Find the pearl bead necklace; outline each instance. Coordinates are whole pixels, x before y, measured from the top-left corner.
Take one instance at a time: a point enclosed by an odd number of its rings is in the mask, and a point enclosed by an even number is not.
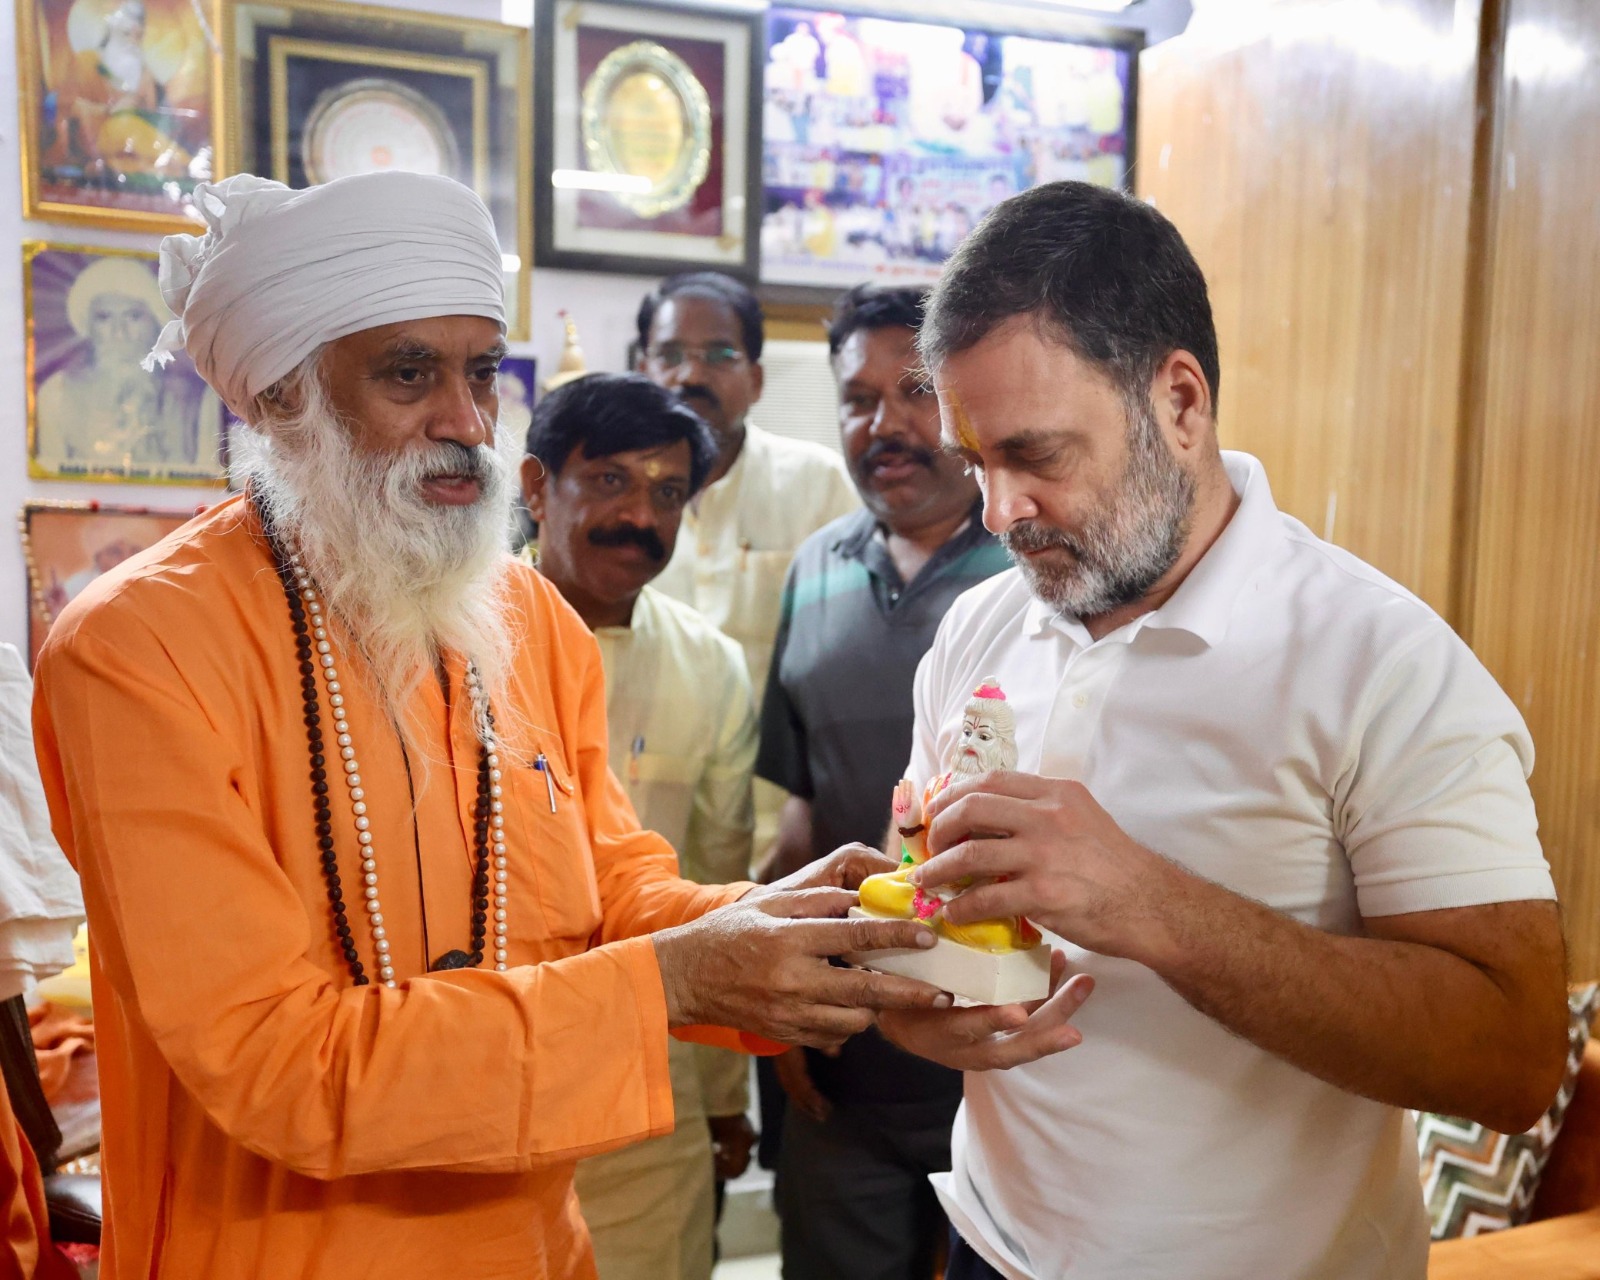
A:
[[[502,774],[490,723],[483,710],[488,704],[476,667],[468,664],[464,679],[466,689],[484,725],[485,760],[488,768],[490,807],[489,819],[493,868],[494,950],[495,969],[502,971],[507,970],[508,901],[507,894],[508,872],[508,857],[504,834],[504,812]]]
[[[379,891],[378,862],[359,763],[345,707],[345,699],[322,606],[314,584],[297,551],[291,551],[285,556],[310,622],[314,659],[325,687],[334,722],[335,738],[361,855],[362,889],[381,982],[392,989],[397,985]],[[469,665],[463,682],[482,723],[484,756],[489,778],[489,821],[494,870],[494,895],[495,969],[507,970],[508,902],[507,896],[508,862],[504,833],[504,811],[500,763],[486,713],[484,692],[475,668]]]

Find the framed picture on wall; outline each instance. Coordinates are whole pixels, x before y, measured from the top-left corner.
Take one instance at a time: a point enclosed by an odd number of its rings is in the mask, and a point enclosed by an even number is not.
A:
[[[448,175],[477,190],[493,214],[505,263],[509,336],[515,341],[527,338],[532,254],[531,163],[532,135],[531,57],[527,29],[490,22],[368,6],[323,3],[232,4],[224,11],[222,41],[228,57],[224,109],[232,170],[259,173],[298,188],[344,176],[390,169]]]
[[[141,366],[170,314],[157,284],[157,259],[154,253],[27,241],[23,246],[29,471],[37,478],[220,485],[225,469],[224,409],[185,353],[152,373]]]
[[[497,380],[501,425],[523,437],[531,423],[531,417],[537,389],[536,361],[533,357],[509,356],[501,361]]]
[[[192,203],[195,185],[212,177],[215,166],[215,108],[214,11],[210,0],[17,0],[18,71],[22,113],[23,217],[54,222],[89,223],[148,232],[181,232],[200,222]]]
[[[714,268],[755,280],[757,265],[760,171],[759,77],[762,30],[759,13],[579,0],[537,0],[535,42],[540,55],[536,170],[537,256],[542,265],[659,275],[693,268]]]
[[[95,503],[27,503],[18,519],[29,584],[29,661],[31,666],[55,617],[96,577],[151,546],[191,519],[195,511],[170,511]]]
[[[1068,37],[1013,34],[977,28],[774,5],[766,14],[763,120],[764,193],[760,237],[761,282],[835,292],[866,280],[899,285],[931,285],[956,245],[999,200],[1040,183],[1067,178],[1126,188],[1132,168],[1138,35],[1121,32]],[[801,301],[807,294],[791,287],[776,295]]]

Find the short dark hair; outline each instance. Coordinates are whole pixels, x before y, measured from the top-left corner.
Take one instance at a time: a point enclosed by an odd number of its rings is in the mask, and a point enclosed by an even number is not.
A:
[[[637,323],[640,352],[648,351],[652,322],[661,304],[675,296],[699,297],[722,303],[732,311],[739,322],[745,354],[753,363],[760,360],[764,339],[764,313],[759,301],[751,290],[738,280],[718,272],[701,271],[676,274],[665,279],[655,291],[644,298],[638,312]]]
[[[1143,401],[1156,370],[1175,349],[1193,354],[1209,384],[1215,410],[1220,374],[1216,337],[1205,277],[1174,225],[1153,207],[1129,195],[1081,182],[1061,181],[1042,185],[1001,202],[952,255],[929,299],[918,346],[929,369],[981,341],[1004,322],[1020,315],[1034,318],[1044,331],[1108,374],[1124,395]]]
[[[846,340],[855,332],[901,326],[917,333],[922,325],[929,290],[922,288],[903,287],[889,288],[865,283],[855,286],[837,299],[827,329],[830,355],[837,355]]]
[[[717,457],[717,443],[703,420],[670,392],[638,374],[595,374],[580,377],[547,393],[535,407],[526,440],[526,451],[554,475],[563,468],[574,450],[581,445],[584,457],[591,459],[630,451],[660,447],[684,440],[689,444],[691,492],[700,490]]]

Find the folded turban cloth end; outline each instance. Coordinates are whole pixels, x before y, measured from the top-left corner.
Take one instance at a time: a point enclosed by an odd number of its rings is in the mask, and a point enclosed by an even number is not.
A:
[[[164,326],[154,347],[141,361],[141,368],[148,372],[152,373],[171,364],[175,358],[175,352],[184,349],[186,342],[185,326],[181,319],[174,319]]]

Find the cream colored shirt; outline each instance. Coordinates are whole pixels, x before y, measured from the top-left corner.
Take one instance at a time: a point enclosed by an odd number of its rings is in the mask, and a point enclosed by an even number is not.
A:
[[[610,768],[623,784],[642,827],[663,836],[677,852],[682,876],[706,885],[744,879],[751,861],[753,825],[751,786],[758,736],[754,704],[740,649],[696,611],[647,586],[640,592],[628,626],[601,627],[595,632],[605,677]],[[748,1102],[748,1064],[744,1055],[706,1046],[673,1043],[670,1060],[677,1123],[744,1112]],[[533,547],[520,554],[525,563],[537,564]]]
[[[39,981],[67,969],[74,961],[73,936],[85,917],[77,876],[53,836],[38,767],[31,723],[32,683],[18,649],[0,643],[0,1000],[25,993]]]
[[[623,783],[643,826],[664,836],[678,852],[681,875],[703,884],[732,882],[747,877],[752,835],[750,787],[757,741],[754,700],[739,648],[698,612],[648,586],[641,591],[628,626],[602,627],[595,632],[605,673],[611,768]]]
[[[751,788],[758,733],[754,701],[739,648],[697,611],[647,586],[640,593],[628,627],[600,627],[596,632],[605,672],[611,767],[629,794],[642,826],[664,836],[678,853],[681,875],[704,885],[743,880],[749,875],[754,823]],[[671,1063],[679,1126],[694,1115],[740,1115],[748,1104],[748,1060],[740,1053],[687,1044],[674,1047]]]
[[[653,584],[657,590],[694,607],[742,648],[757,704],[763,695],[778,622],[782,591],[789,565],[799,544],[823,525],[860,507],[860,500],[841,458],[822,446],[769,433],[747,423],[745,444],[728,474],[699,494],[685,514],[673,559]]]

